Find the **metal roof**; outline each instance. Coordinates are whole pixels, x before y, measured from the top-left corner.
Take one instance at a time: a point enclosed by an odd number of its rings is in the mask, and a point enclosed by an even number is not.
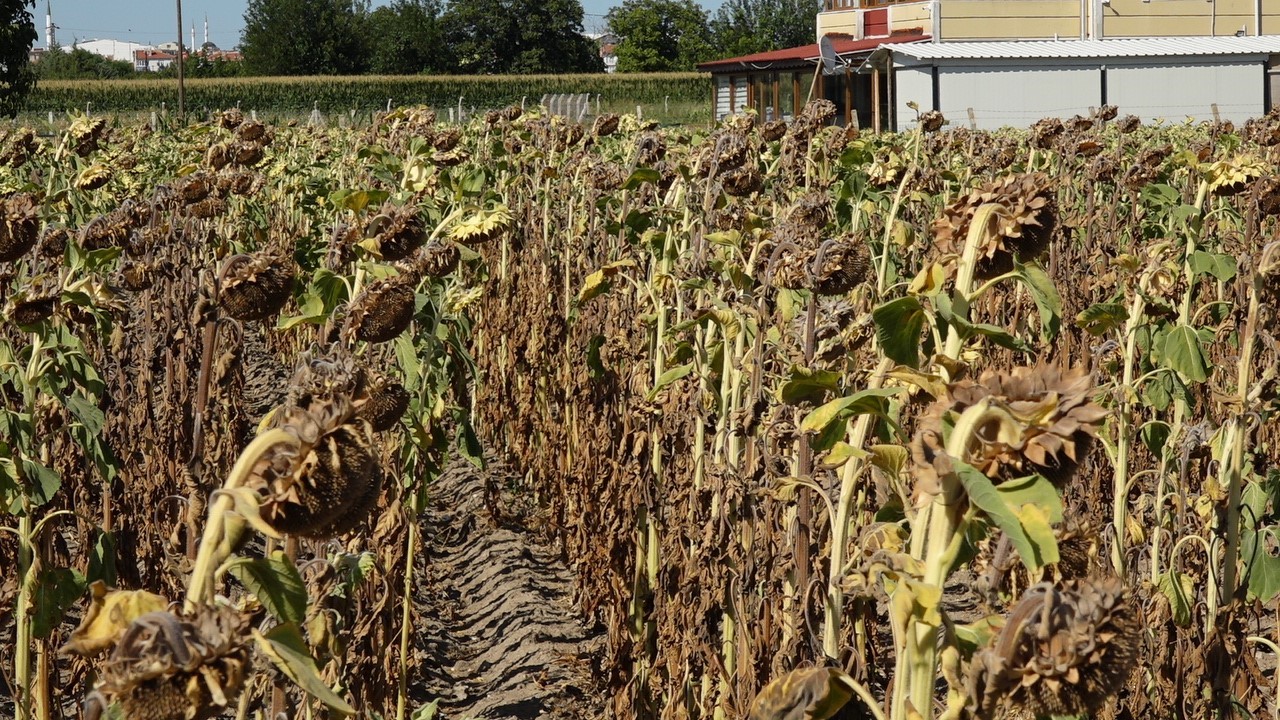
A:
[[[983,41],[926,43],[894,46],[893,50],[897,55],[923,60],[948,59],[1031,59],[1054,58],[1126,58],[1280,54],[1280,35],[1258,36],[1125,38],[1089,40]]]
[[[707,70],[714,72],[740,71],[744,68],[758,70],[773,69],[786,65],[811,65],[820,60],[819,44],[808,45],[753,54],[739,57],[703,62],[696,67],[700,70]],[[925,41],[930,37],[918,32],[911,32],[896,35],[858,40],[845,36],[832,36],[833,47],[837,55],[843,56],[869,52],[884,45]]]

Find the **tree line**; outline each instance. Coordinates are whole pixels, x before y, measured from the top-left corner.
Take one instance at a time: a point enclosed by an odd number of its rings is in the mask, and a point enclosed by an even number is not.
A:
[[[599,72],[604,69],[597,43],[583,34],[584,11],[580,0],[397,0],[371,10],[367,0],[249,0],[241,42],[245,70],[251,74],[288,75],[311,74],[471,74]],[[617,38],[618,71],[639,72],[692,70],[698,62],[813,42],[814,20],[821,0],[727,0],[713,15],[693,0],[626,0],[605,16],[609,33]],[[295,32],[298,27],[308,27],[308,33]]]
[[[187,77],[222,77],[245,75],[470,74],[591,73],[605,70],[598,41],[584,35],[584,12],[581,0],[394,0],[374,8],[369,0],[248,0],[240,44],[244,62],[227,62],[196,54],[187,59]],[[614,49],[619,72],[691,71],[699,62],[813,43],[814,19],[822,0],[726,0],[713,14],[694,0],[624,0],[606,14],[607,32],[617,41]],[[77,48],[56,48],[29,69],[24,59],[36,36],[27,0],[0,0],[0,44],[12,58],[0,57],[0,97],[9,82],[14,90],[26,89],[34,79],[109,79],[135,76],[131,62],[112,61]],[[148,77],[176,75],[176,66],[159,73],[143,73]]]

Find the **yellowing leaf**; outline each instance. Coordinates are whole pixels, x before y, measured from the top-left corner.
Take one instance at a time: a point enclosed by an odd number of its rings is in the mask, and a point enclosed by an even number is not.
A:
[[[68,642],[61,648],[61,652],[93,657],[114,647],[121,635],[134,619],[149,612],[164,611],[170,602],[162,596],[144,591],[108,591],[103,581],[95,581],[90,586],[91,599],[89,608],[79,627],[72,633]]]
[[[578,294],[577,301],[580,304],[608,291],[611,287],[611,279],[623,269],[635,266],[635,261],[631,259],[625,259],[610,263],[587,276],[581,289]]]
[[[908,287],[908,293],[915,295],[935,296],[942,290],[946,278],[945,269],[940,263],[934,262],[923,269],[911,282]]]

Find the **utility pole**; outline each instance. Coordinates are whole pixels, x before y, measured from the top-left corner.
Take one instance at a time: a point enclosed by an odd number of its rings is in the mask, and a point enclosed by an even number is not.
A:
[[[184,71],[184,52],[182,34],[183,36],[182,5],[181,0],[176,0],[177,10],[178,70],[178,105],[179,121],[185,123],[185,94]]]

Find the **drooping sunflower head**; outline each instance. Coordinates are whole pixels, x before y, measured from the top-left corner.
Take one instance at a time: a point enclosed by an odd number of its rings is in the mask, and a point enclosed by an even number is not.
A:
[[[942,252],[959,254],[963,252],[972,221],[979,208],[987,204],[995,204],[997,208],[992,226],[985,232],[978,250],[974,274],[979,280],[995,277],[1013,269],[1015,258],[1025,261],[1032,261],[1047,249],[1057,225],[1057,203],[1050,179],[1043,172],[1008,176],[989,182],[961,197],[944,209],[942,216],[933,222],[932,229],[937,245]]]
[[[415,281],[411,276],[401,275],[381,279],[371,283],[349,304],[347,318],[342,335],[346,341],[359,340],[372,343],[386,342],[394,339],[409,326],[415,311]]]
[[[986,371],[977,381],[963,380],[949,385],[946,395],[937,401],[922,420],[912,446],[917,473],[928,492],[949,459],[944,439],[950,435],[947,429],[967,410],[983,402],[988,409],[959,459],[992,477],[1010,479],[1039,473],[1058,484],[1066,483],[1084,457],[1108,412],[1093,401],[1093,380],[1082,367],[1066,370],[1043,365],[1018,367],[1009,372]]]
[[[1030,588],[1011,612],[993,647],[983,649],[976,655],[970,672],[968,708],[972,716],[981,719],[994,718],[1001,705],[1034,717],[1094,715],[1123,687],[1139,656],[1142,617],[1122,582],[1115,577],[1067,581],[1061,589],[1045,583]]]
[[[231,317],[243,321],[254,321],[268,319],[278,314],[291,296],[295,277],[295,266],[292,259],[271,251],[260,251],[252,254],[232,256],[223,267],[219,303]]]
[[[424,242],[427,234],[425,227],[419,214],[415,208],[398,206],[388,201],[383,207],[380,212],[369,221],[366,231],[377,243],[378,250],[384,260],[395,261],[407,257]]]
[[[368,507],[368,496],[380,493],[382,474],[376,457],[374,431],[368,421],[357,414],[367,403],[367,375],[343,346],[335,344],[323,348],[314,347],[300,354],[283,406],[271,415],[267,427],[284,430],[294,441],[271,446],[255,465],[248,485],[258,492],[261,518],[276,531],[314,538],[330,537],[362,518],[349,518],[351,514]]]
[[[167,611],[154,611],[141,615],[132,621],[121,637],[110,657],[103,665],[97,693],[103,697],[96,702],[118,702],[125,717],[140,720],[206,720],[220,714],[236,702],[250,668],[250,652],[244,641],[246,620],[240,613],[229,608],[201,606],[192,614],[177,614]]]
[[[0,206],[0,262],[11,262],[22,257],[34,247],[39,237],[39,227],[38,204],[34,196],[28,193],[16,193],[4,199]]]

